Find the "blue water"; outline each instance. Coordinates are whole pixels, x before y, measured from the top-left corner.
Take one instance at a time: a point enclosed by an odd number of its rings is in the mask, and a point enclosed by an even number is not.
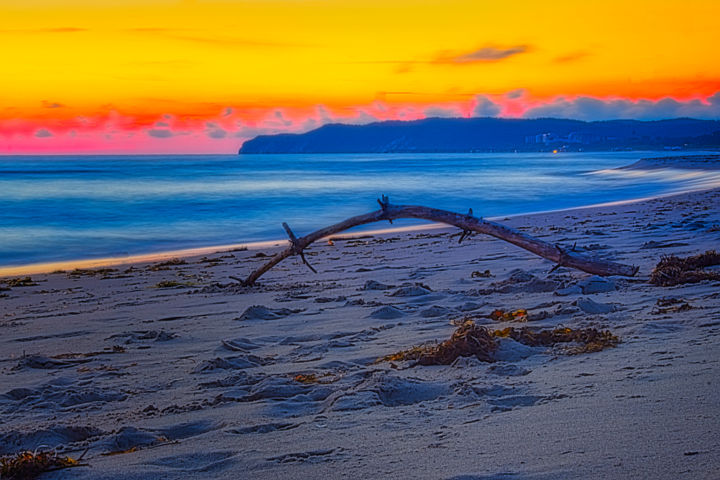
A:
[[[0,157],[0,266],[149,253],[195,247],[284,238],[281,222],[286,220],[299,236],[350,216],[377,209],[376,198],[385,193],[395,204],[420,204],[464,212],[471,206],[476,215],[486,217],[564,208],[671,193],[720,185],[717,173],[682,171],[613,172],[605,171],[658,153],[614,153],[452,154],[294,155],[13,156]]]

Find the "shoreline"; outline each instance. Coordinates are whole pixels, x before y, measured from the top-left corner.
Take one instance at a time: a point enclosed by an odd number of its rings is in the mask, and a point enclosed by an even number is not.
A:
[[[265,248],[277,248],[286,246],[288,241],[284,239],[269,240],[206,246],[124,256],[88,259],[63,260],[52,262],[42,262],[18,265],[0,266],[0,279],[10,277],[26,275],[47,274],[62,270],[87,269],[128,265],[165,261],[176,258],[184,259],[239,250],[257,250]],[[581,206],[549,210],[542,210],[506,215],[487,217],[487,220],[498,221],[505,219],[512,219],[598,208],[626,205],[659,199],[663,199],[693,193],[709,192],[718,188],[714,187],[658,195],[610,202],[604,202]],[[435,230],[454,227],[445,224],[433,223],[400,227],[394,227],[342,233],[333,235],[332,239],[350,239],[360,236],[385,235],[399,233],[423,232],[427,230]],[[316,227],[321,229],[327,225]]]

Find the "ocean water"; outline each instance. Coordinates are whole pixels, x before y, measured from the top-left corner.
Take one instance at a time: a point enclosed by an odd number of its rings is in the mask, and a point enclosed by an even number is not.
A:
[[[663,155],[656,152],[615,152],[609,153],[286,155],[239,155],[55,156],[0,156],[0,266],[110,257],[159,252],[188,248],[286,238],[280,222],[288,222],[298,236],[349,217],[377,209],[376,198],[385,193],[394,204],[417,204],[463,212],[471,207],[476,215],[486,217],[560,209],[720,186],[720,173],[685,170],[612,171],[644,157]],[[409,220],[395,223],[401,225],[423,223]]]

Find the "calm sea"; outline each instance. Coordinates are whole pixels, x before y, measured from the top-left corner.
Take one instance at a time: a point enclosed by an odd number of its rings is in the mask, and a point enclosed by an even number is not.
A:
[[[69,156],[0,156],[0,266],[108,257],[285,238],[280,222],[287,221],[299,236],[350,216],[377,209],[376,198],[385,193],[395,204],[418,204],[465,212],[471,206],[476,215],[486,217],[558,209],[672,193],[720,185],[720,173],[675,170],[606,172],[648,156],[659,156],[657,152],[624,152],[620,153],[500,154],[235,155]]]

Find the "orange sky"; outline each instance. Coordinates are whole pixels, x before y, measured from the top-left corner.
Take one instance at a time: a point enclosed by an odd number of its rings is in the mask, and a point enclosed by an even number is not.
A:
[[[0,65],[0,153],[131,152],[235,152],[243,141],[259,133],[306,130],[330,121],[366,122],[375,119],[411,119],[429,116],[528,116],[549,114],[583,119],[692,117],[720,119],[720,32],[715,23],[720,14],[718,0],[657,1],[529,1],[441,0],[251,0],[247,1],[93,0],[0,0],[0,40],[4,57]]]

